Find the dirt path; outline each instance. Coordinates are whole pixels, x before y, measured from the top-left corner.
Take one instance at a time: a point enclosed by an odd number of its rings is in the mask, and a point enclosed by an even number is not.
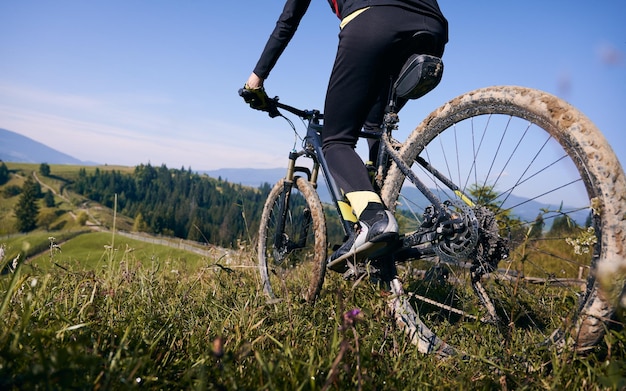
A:
[[[240,252],[236,250],[223,248],[209,244],[187,241],[179,238],[167,237],[156,237],[143,233],[134,233],[123,231],[116,231],[115,234],[139,241],[147,243],[166,246],[194,253],[222,263],[230,264],[234,261],[240,259]],[[89,216],[89,220],[85,225],[90,231],[105,232],[112,232],[102,226],[102,225],[90,212],[88,208],[79,208],[78,211],[84,211]],[[59,193],[52,187],[44,183],[38,176],[36,170],[31,173],[35,180],[39,183],[41,187],[51,191],[56,196],[69,203],[70,201],[67,197]],[[36,254],[30,254],[29,259],[50,252],[49,248]],[[74,210],[68,213],[75,220],[78,218]],[[56,244],[60,245],[68,240]]]

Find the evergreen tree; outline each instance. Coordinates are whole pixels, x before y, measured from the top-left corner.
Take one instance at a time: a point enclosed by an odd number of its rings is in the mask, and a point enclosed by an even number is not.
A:
[[[564,235],[576,232],[577,224],[571,219],[569,215],[564,214],[554,218],[552,226],[549,232],[551,237],[557,237],[561,235]]]
[[[3,193],[3,197],[6,198],[10,198],[18,195],[21,194],[22,190],[19,186],[15,185],[9,185],[4,188]]]
[[[42,227],[44,227],[48,232],[50,229],[51,225],[55,222],[57,218],[56,214],[53,210],[49,209],[40,212],[37,219],[37,224]]]
[[[21,232],[29,232],[36,228],[39,211],[39,207],[37,204],[37,189],[36,184],[31,177],[28,177],[22,188],[22,192],[14,211],[17,218],[16,229]]]
[[[81,211],[77,214],[76,219],[76,221],[80,226],[84,226],[88,220],[88,216],[86,212],[85,211]]]
[[[146,232],[148,227],[147,226],[142,214],[138,213],[135,218],[132,230],[134,232]]]
[[[50,208],[55,206],[55,201],[54,196],[51,190],[47,190],[47,191],[44,195],[44,203],[46,207]]]
[[[508,235],[513,242],[523,240],[527,233],[527,227],[520,219],[512,215],[510,209],[502,209],[502,203],[499,199],[501,195],[496,190],[494,186],[490,185],[481,185],[475,184],[470,186],[469,191],[470,194],[473,198],[475,203],[484,206],[495,213],[498,225],[501,230],[503,230],[502,234]]]
[[[41,163],[39,168],[39,172],[44,176],[49,176],[51,172],[50,166],[46,163]]]
[[[118,212],[135,219],[133,230],[193,239],[218,245],[230,245],[258,230],[259,221],[265,198],[271,189],[270,185],[265,185],[259,189],[248,188],[194,173],[191,169],[169,169],[164,165],[157,167],[142,164],[136,167],[133,174],[128,174],[115,170],[101,170],[96,168],[93,173],[88,173],[83,168],[71,186],[78,193],[96,202],[112,208],[115,194],[118,195]],[[244,212],[248,226],[243,221]]]
[[[0,185],[6,184],[5,183],[9,181],[10,176],[8,168],[4,162],[0,160]]]

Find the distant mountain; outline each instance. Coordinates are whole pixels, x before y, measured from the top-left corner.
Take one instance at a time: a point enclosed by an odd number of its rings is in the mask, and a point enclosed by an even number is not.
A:
[[[520,219],[525,222],[532,222],[543,210],[551,212],[544,214],[545,230],[551,227],[554,217],[561,216],[557,211],[561,206],[557,204],[549,204],[540,202],[511,194],[507,198],[502,205],[502,209],[515,208],[515,217]],[[568,215],[578,224],[582,226],[585,224],[589,211],[578,207],[563,205],[562,208],[563,211],[578,211],[576,212],[568,212]],[[402,192],[405,196],[412,200],[412,205],[428,205],[426,197],[413,187],[404,187]],[[440,193],[435,189],[430,189],[436,196]],[[401,202],[400,208],[406,208]],[[499,198],[497,201],[502,202]]]
[[[268,183],[272,186],[281,178],[286,174],[286,168],[261,169],[245,168],[225,168],[223,169],[204,171],[200,172],[214,178],[220,178],[231,183],[245,185],[243,186],[259,187],[265,183]]]
[[[27,163],[71,164],[90,164],[79,160],[71,156],[58,151],[43,144],[14,132],[4,129],[0,129],[0,160],[8,162]]]

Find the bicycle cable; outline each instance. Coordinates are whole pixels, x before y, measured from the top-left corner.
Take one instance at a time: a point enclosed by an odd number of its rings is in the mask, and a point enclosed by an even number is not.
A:
[[[283,114],[279,114],[281,115],[279,116],[286,120],[289,125],[293,131],[294,135],[294,143],[292,149],[294,152],[296,149],[296,147],[298,140],[304,142],[304,140],[300,135],[297,130],[293,122]],[[306,125],[306,123],[302,120],[303,125],[307,126]]]

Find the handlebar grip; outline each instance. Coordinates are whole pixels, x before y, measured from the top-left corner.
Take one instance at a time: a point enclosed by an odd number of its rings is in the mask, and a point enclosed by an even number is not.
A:
[[[240,88],[237,93],[243,98],[245,102],[249,104],[251,107],[259,110],[268,112],[269,116],[273,118],[280,115],[276,103],[278,98],[272,98],[266,97],[265,108],[258,108],[254,106],[258,101],[258,96],[253,92],[245,88]]]
[[[243,99],[247,101],[247,100],[252,99],[253,95],[253,93],[248,90],[244,88],[240,88],[238,91],[239,96],[243,98]]]

